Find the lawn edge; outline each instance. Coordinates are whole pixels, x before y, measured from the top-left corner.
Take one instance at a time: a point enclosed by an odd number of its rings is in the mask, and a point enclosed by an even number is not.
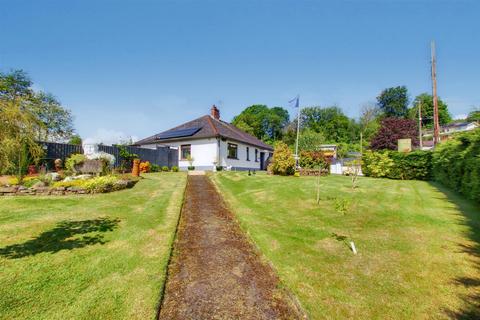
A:
[[[305,309],[298,298],[280,276],[278,271],[274,264],[268,258],[260,249],[255,242],[248,231],[241,222],[238,218],[236,213],[234,209],[229,201],[226,200],[232,198],[231,196],[221,191],[220,186],[217,181],[214,174],[207,174],[208,179],[211,181],[216,190],[220,195],[224,203],[228,210],[232,213],[232,217],[239,227],[245,236],[247,240],[252,246],[255,252],[260,258],[262,262],[267,264],[273,271],[277,277],[279,281],[279,288],[290,300],[293,304],[298,313],[303,316],[304,319],[310,319],[309,314],[305,310]]]
[[[161,286],[159,296],[157,300],[156,311],[154,319],[158,319],[160,314],[162,304],[165,296],[166,286],[169,276],[169,269],[173,255],[175,244],[177,240],[178,234],[178,230],[182,214],[183,209],[185,202],[185,196],[187,188],[188,182],[188,175],[185,178],[185,183],[184,188],[181,194],[181,202],[179,210],[177,217],[177,221],[175,223],[175,228],[171,239],[168,244],[169,250],[168,258],[165,265],[164,280]]]

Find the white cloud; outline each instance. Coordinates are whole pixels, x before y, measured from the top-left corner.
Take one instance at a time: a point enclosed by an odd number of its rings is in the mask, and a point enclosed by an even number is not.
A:
[[[96,132],[91,136],[85,139],[86,140],[93,141],[97,143],[102,143],[106,145],[118,144],[119,143],[129,142],[130,140],[135,141],[139,140],[137,136],[128,135],[124,132],[110,129],[101,128],[96,130]]]

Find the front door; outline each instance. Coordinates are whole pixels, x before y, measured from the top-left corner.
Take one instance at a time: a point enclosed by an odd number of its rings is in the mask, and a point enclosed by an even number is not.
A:
[[[260,170],[265,170],[265,152],[260,152]]]

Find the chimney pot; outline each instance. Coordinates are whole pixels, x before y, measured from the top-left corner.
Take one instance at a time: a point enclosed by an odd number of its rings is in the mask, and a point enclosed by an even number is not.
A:
[[[211,109],[211,117],[212,117],[217,120],[221,119],[220,118],[220,112],[218,108],[214,105],[213,105]]]

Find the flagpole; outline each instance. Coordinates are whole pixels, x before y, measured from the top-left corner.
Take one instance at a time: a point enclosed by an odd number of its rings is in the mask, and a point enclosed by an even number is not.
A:
[[[297,99],[296,104],[298,109],[297,122],[297,132],[296,139],[295,154],[296,166],[298,169],[299,165],[298,148],[299,137],[300,119],[300,109],[299,100],[299,96],[297,96]]]

